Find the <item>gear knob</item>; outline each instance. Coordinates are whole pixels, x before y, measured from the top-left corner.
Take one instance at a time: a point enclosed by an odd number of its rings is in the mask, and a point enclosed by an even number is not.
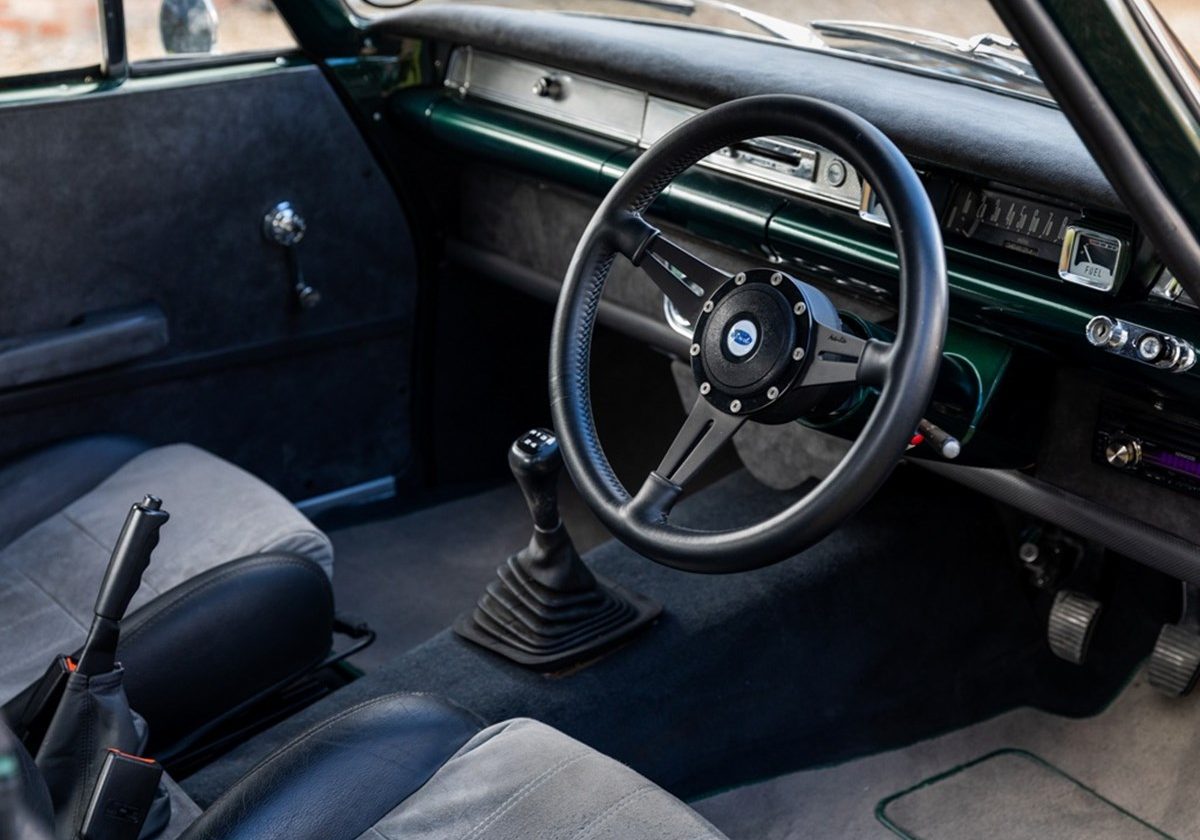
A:
[[[539,531],[548,532],[555,530],[560,524],[557,494],[557,483],[563,462],[556,436],[551,431],[544,429],[534,429],[519,437],[510,448],[508,458],[510,467],[527,503],[535,526]]]

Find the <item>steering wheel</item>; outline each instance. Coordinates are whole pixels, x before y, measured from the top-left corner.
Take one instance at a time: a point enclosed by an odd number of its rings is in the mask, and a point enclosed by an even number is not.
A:
[[[551,340],[550,390],[552,414],[567,467],[584,500],[617,538],[638,552],[663,564],[692,572],[725,573],[748,570],[778,562],[819,541],[871,498],[899,461],[930,401],[940,363],[947,320],[948,297],[944,254],[938,221],[921,182],[906,158],[884,134],[861,117],[833,104],[799,96],[771,95],[739,99],[704,111],[666,134],[628,169],[601,203],[577,245],[559,296]],[[815,287],[778,270],[750,269],[730,274],[705,262],[666,237],[643,218],[648,207],[680,173],[706,156],[732,143],[762,136],[802,136],[831,150],[854,166],[878,196],[890,222],[899,257],[899,324],[894,344],[864,339],[845,330],[831,301]],[[632,496],[613,472],[597,436],[589,391],[589,362],[598,306],[608,273],[619,254],[641,268],[694,327],[690,361],[700,394],[661,463]],[[780,512],[748,527],[701,532],[670,523],[670,511],[687,484],[744,422],[787,423],[818,406],[840,402],[861,386],[879,389],[879,396],[859,437],[837,467],[809,493]]]

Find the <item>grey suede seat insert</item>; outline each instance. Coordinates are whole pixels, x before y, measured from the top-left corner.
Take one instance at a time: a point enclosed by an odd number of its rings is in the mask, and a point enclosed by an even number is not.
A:
[[[6,702],[42,673],[54,655],[73,651],[83,642],[106,565],[129,506],[148,492],[161,497],[171,514],[132,608],[136,608],[205,570],[237,558],[262,552],[289,552],[311,558],[332,576],[333,550],[329,539],[280,494],[249,473],[192,445],[178,444],[151,449],[133,457],[104,480],[0,549],[0,702]]]
[[[689,807],[631,769],[544,724],[528,719],[515,719],[486,728],[471,739],[419,789],[358,839],[365,840],[610,840],[723,840],[724,836]]]

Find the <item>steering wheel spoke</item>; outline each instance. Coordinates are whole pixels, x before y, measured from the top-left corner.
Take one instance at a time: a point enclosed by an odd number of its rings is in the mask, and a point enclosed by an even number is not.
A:
[[[890,344],[873,339],[865,339],[816,321],[814,327],[812,359],[799,384],[803,387],[843,384],[855,384],[880,388],[885,380],[889,359]]]
[[[711,265],[669,239],[638,215],[632,214],[624,224],[624,240],[620,249],[634,265],[642,269],[667,297],[683,317],[694,324],[704,303],[731,275]]]
[[[686,485],[736,432],[745,423],[745,418],[729,415],[719,410],[703,397],[699,396],[659,465],[646,480],[641,491],[631,500],[630,505],[636,515],[653,519],[664,519]]]
[[[720,411],[703,397],[699,396],[659,466],[656,470],[657,474],[681,488],[702,468],[745,422],[745,418],[730,415]]]

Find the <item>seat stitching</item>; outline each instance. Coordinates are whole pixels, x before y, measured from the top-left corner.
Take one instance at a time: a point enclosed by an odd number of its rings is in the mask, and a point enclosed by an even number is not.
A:
[[[603,811],[594,817],[590,823],[580,828],[573,836],[581,839],[595,835],[596,830],[603,824],[633,802],[655,791],[656,787],[651,784],[646,784],[631,791],[610,805]]]
[[[108,545],[94,535],[80,523],[71,517],[64,509],[59,512],[59,515],[78,530],[84,535],[106,551],[111,553],[113,545]]]
[[[274,544],[300,537],[311,537],[317,539],[332,551],[332,543],[328,536],[321,530],[314,528],[296,528],[284,527],[279,529],[279,533],[270,537],[257,553],[265,553],[273,549]]]
[[[87,631],[88,627],[77,619],[73,613],[56,595],[46,588],[37,580],[30,575],[23,569],[17,566],[6,564],[6,568],[22,576],[32,585],[41,592],[65,613],[68,618],[82,630]]]
[[[107,552],[112,553],[113,546],[108,545],[102,541],[93,534],[79,522],[73,518],[64,509],[58,513],[72,526],[73,526],[81,533]],[[139,585],[148,590],[155,596],[162,595],[161,591],[147,581],[144,574]]]
[[[473,829],[463,836],[462,840],[469,840],[473,837],[477,837],[536,790],[567,767],[589,756],[589,752],[586,747],[575,755],[565,758],[555,765],[547,769],[509,796],[508,799]]]

